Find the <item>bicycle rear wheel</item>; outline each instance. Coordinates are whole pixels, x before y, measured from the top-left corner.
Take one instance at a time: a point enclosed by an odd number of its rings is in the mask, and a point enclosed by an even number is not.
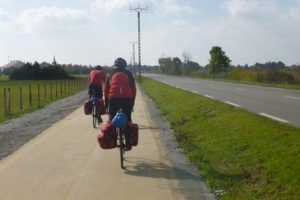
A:
[[[97,114],[96,106],[97,105],[93,104],[92,109],[92,115],[93,127],[96,128],[97,124],[97,119],[98,121]]]
[[[119,142],[120,144],[119,143],[120,147],[119,145],[120,153],[120,160],[121,168],[124,169],[124,162],[125,146],[124,139],[124,135],[121,129],[119,127],[118,129]]]

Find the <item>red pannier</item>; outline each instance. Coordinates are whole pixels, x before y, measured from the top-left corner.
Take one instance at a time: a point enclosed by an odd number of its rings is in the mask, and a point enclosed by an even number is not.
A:
[[[104,123],[103,124],[98,135],[98,142],[101,148],[104,149],[111,149],[116,147],[117,145],[117,137],[116,128],[113,126],[111,121],[108,121]]]
[[[85,115],[90,115],[92,111],[92,102],[90,100],[86,100],[84,103],[84,111]]]
[[[126,128],[126,135],[127,133],[126,140],[126,146],[130,147],[133,146],[137,146],[138,144],[138,128],[139,130],[138,124],[133,123],[129,122]]]
[[[105,101],[101,98],[100,100],[99,98],[98,105],[97,109],[98,107],[97,112],[98,113],[100,113],[100,115],[105,115],[106,114],[106,110],[104,102]]]

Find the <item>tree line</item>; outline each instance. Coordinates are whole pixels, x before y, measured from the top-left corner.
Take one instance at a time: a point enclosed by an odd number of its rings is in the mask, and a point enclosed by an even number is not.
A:
[[[209,78],[207,77],[217,78],[221,78],[238,80],[251,81],[261,82],[280,83],[300,83],[300,66],[287,66],[281,61],[276,62],[256,63],[251,66],[246,65],[242,66],[240,65],[234,66],[231,64],[231,60],[222,49],[222,48],[218,46],[213,46],[210,51],[210,56],[209,63],[205,66],[201,66],[196,62],[192,61],[192,56],[188,53],[184,52],[182,56],[183,61],[176,57],[175,58],[169,57],[162,57],[158,59],[159,66],[159,70],[161,73],[173,75],[186,75],[191,76]]]
[[[41,64],[37,62],[32,63],[27,63],[22,66],[23,67],[15,68],[10,68],[6,69],[7,71],[3,70],[5,71],[2,73],[7,73],[9,77],[10,80],[54,80],[69,79],[71,78],[67,73],[60,65],[56,64],[45,64],[43,63]]]

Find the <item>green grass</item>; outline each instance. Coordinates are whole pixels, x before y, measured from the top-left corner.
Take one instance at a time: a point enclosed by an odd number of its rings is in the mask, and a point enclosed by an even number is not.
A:
[[[4,75],[1,75],[0,77],[0,81],[8,81],[9,79],[9,77]]]
[[[71,74],[71,77],[80,78],[86,78],[86,80],[89,76],[89,74]]]
[[[73,95],[78,92],[86,88],[86,79],[77,79],[75,80],[67,80],[59,81],[61,80],[47,81],[0,81],[0,122],[4,121],[8,119],[15,118],[25,113],[31,112],[61,98]],[[11,100],[11,112],[5,115],[4,108],[4,88],[10,88],[11,94],[10,98]],[[30,107],[29,100],[29,84],[32,88],[32,104]],[[20,87],[22,87],[23,106],[21,110],[20,103]],[[40,86],[40,100],[38,103],[38,83]],[[52,96],[51,93],[51,84],[52,86]],[[56,87],[57,89],[57,95],[56,92]]]
[[[198,95],[174,88],[150,79],[144,78],[142,85],[148,96],[154,100],[161,111],[163,116],[170,122],[179,143],[192,163],[199,169],[199,172],[206,180],[214,192],[221,191],[220,199],[299,199],[300,195],[300,129],[276,122],[255,114]]]

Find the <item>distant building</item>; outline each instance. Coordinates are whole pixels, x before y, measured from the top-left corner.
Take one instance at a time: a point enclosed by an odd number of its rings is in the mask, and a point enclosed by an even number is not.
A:
[[[14,68],[18,68],[22,67],[25,63],[21,62],[23,61],[16,60],[12,60],[14,61],[9,61],[11,62],[7,64],[2,67],[1,66],[1,71],[3,71],[5,69],[13,67]]]

